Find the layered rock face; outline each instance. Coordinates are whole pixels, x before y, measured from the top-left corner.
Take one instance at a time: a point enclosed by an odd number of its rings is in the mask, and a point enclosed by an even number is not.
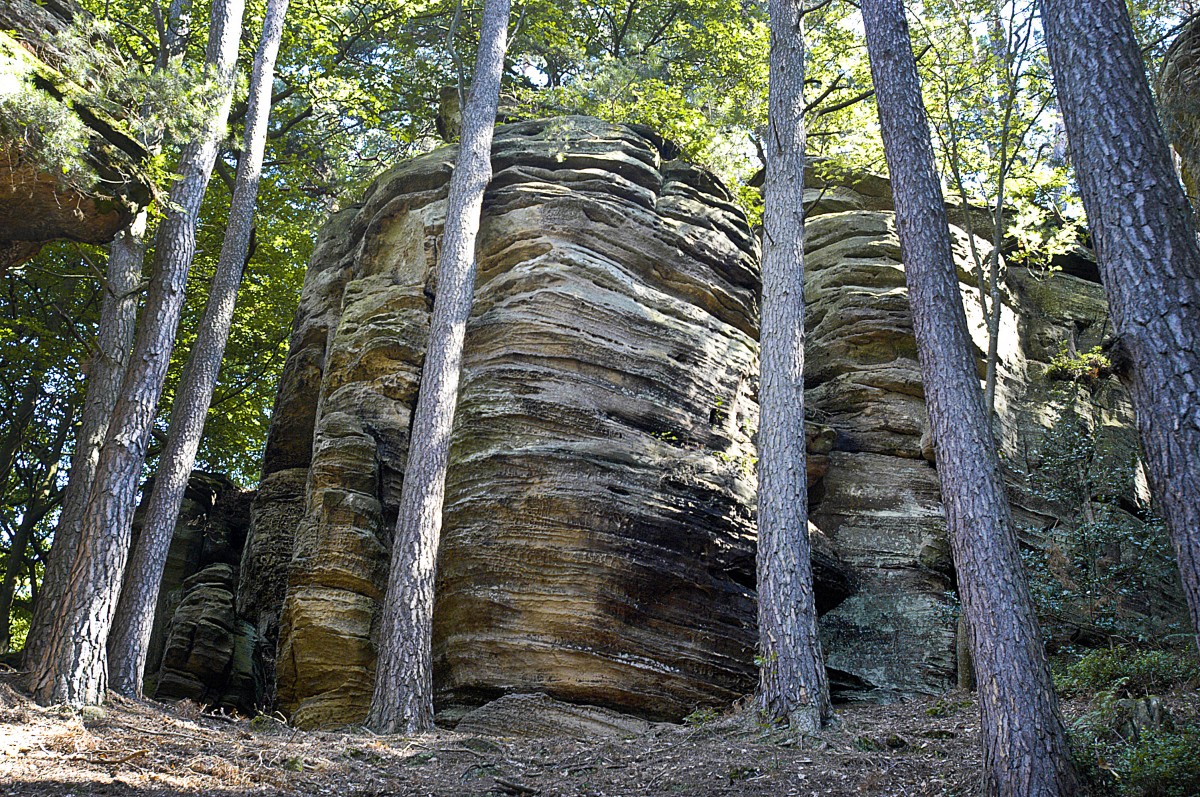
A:
[[[475,705],[502,694],[535,692],[658,718],[678,718],[699,706],[723,704],[752,690],[755,680],[754,544],[758,278],[756,240],[726,191],[709,173],[662,157],[670,148],[648,131],[574,117],[499,127],[478,247],[479,275],[451,453],[434,622],[435,689],[438,706]],[[376,630],[436,278],[434,271],[455,149],[448,147],[399,166],[378,179],[361,204],[338,213],[320,234],[296,319],[237,587],[237,616],[253,627],[267,688],[277,683],[277,704],[305,726],[361,722],[373,687]],[[878,177],[817,168],[809,175],[807,245],[809,464],[817,593],[829,666],[840,697],[878,699],[943,691],[954,676],[954,582],[888,185]],[[1104,330],[1100,285],[1063,273],[1047,278],[1014,268],[1004,293],[997,425],[1022,519],[1036,529],[1063,523],[1069,509],[1038,502],[1017,462],[1041,443],[1054,397],[1041,372],[1063,343],[1091,344]],[[1115,383],[1086,408],[1131,452],[1136,450],[1127,398]],[[987,347],[965,233],[955,229],[963,294],[980,358]]]
[[[1180,31],[1165,55],[1157,83],[1157,92],[1165,129],[1181,161],[1181,173],[1196,212],[1200,217],[1200,17],[1193,17]]]
[[[592,119],[506,125],[498,131],[481,232],[476,306],[470,325],[447,491],[435,620],[435,669],[439,702],[477,701],[509,691],[537,691],[666,718],[741,695],[753,679],[753,433],[756,427],[757,245],[743,218],[710,175],[679,162],[663,163],[654,138]],[[354,721],[366,713],[373,675],[372,625],[382,591],[435,279],[433,275],[453,148],[407,163],[381,178],[361,207],[344,212],[321,242],[302,305],[280,405],[296,409],[270,439],[267,471],[249,550],[271,550],[253,567],[268,584],[282,584],[283,551],[292,552],[279,632],[278,698],[304,724]],[[298,471],[307,464],[304,510],[289,545],[283,523],[259,533],[281,513],[296,517],[300,491],[286,488],[273,500],[274,484],[299,484]],[[820,563],[825,600],[833,605],[848,588],[847,577],[830,552]],[[245,597],[269,632],[272,607]]]
[[[248,529],[252,493],[240,489],[221,477],[194,471],[191,477],[169,551],[159,596],[147,660],[146,693],[160,699],[190,699],[203,704],[250,712],[262,705],[261,684],[253,662],[255,640],[252,627],[236,615],[233,590],[239,574],[239,560]],[[134,518],[134,534],[141,532],[141,512]],[[148,499],[149,487],[142,492]]]

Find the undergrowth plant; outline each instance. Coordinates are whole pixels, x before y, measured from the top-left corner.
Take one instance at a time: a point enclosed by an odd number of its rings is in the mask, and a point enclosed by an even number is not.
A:
[[[1089,652],[1069,661],[1055,661],[1055,686],[1063,695],[1092,695],[1087,710],[1071,725],[1070,734],[1075,761],[1095,797],[1194,797],[1200,793],[1200,725],[1194,717],[1171,717],[1156,696],[1174,689],[1193,693],[1200,680],[1200,662],[1190,648],[1177,651],[1117,648]]]
[[[1093,646],[1111,641],[1145,642],[1181,631],[1184,620],[1177,568],[1163,522],[1147,507],[1134,503],[1136,462],[1130,451],[1120,448],[1096,420],[1083,414],[1079,408],[1087,404],[1087,387],[1073,381],[1055,397],[1060,406],[1042,441],[1037,460],[1028,475],[1030,486],[1038,495],[1063,509],[1070,517],[1050,528],[1031,529],[1031,536],[1041,540],[1041,546],[1022,552],[1044,630],[1052,640]]]

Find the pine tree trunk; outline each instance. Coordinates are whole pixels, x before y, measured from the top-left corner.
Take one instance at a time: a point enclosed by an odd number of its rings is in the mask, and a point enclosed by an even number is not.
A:
[[[414,732],[431,728],[433,719],[431,655],[435,570],[442,518],[447,463],[457,397],[466,325],[472,308],[475,278],[475,249],[484,192],[491,177],[491,147],[505,54],[510,0],[485,0],[480,43],[472,85],[463,116],[463,130],[456,166],[451,179],[428,348],[423,368],[403,483],[386,597],[381,611],[380,644],[375,687],[367,724],[380,733]]]
[[[177,520],[199,445],[226,346],[249,247],[266,140],[275,62],[280,44],[288,0],[269,0],[261,38],[252,69],[243,153],[237,169],[226,233],[203,319],[175,398],[166,446],[160,457],[152,494],[138,541],[128,567],[109,642],[109,669],[112,688],[123,696],[141,697],[145,665],[162,576]]]
[[[181,151],[180,178],[171,188],[169,209],[157,232],[153,274],[130,362],[101,452],[80,526],[76,555],[58,613],[51,627],[45,653],[32,672],[32,692],[41,703],[94,704],[103,699],[107,685],[107,642],[127,560],[136,492],[150,431],[168,367],[183,302],[186,279],[195,251],[195,232],[199,210],[214,163],[218,144],[231,103],[232,83],[245,0],[225,0],[214,3],[206,59],[221,87],[218,103],[205,129]]]
[[[1008,797],[1044,797],[1076,794],[1078,787],[1030,593],[1018,554],[1018,545],[973,359],[948,232],[948,222],[937,173],[904,11],[900,0],[864,0],[862,10],[888,165],[892,180],[897,222],[939,475],[963,604],[973,639],[972,648],[979,681],[986,794]]]
[[[803,187],[805,134],[803,86],[805,53],[802,32],[802,0],[771,0],[769,8],[771,29],[769,111],[765,135],[764,237],[761,341],[757,576],[760,672],[758,705],[770,720],[787,722],[801,731],[815,731],[832,715],[817,623],[808,528],[804,404]]]
[[[47,648],[49,632],[59,609],[78,545],[79,527],[110,420],[118,399],[134,336],[144,253],[143,238],[148,214],[142,212],[111,244],[100,317],[96,335],[97,348],[88,360],[86,389],[82,413],[61,510],[24,650],[23,667],[30,672],[37,668]]]
[[[1200,320],[1200,250],[1187,199],[1175,173],[1172,157],[1158,118],[1124,0],[1043,0],[1043,16],[1050,58],[1075,170],[1093,238],[1115,330],[1132,366],[1132,393],[1151,487],[1170,531],[1198,644],[1200,640]]]

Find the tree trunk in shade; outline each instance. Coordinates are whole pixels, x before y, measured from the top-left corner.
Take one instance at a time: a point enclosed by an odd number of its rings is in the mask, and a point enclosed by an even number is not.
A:
[[[491,147],[504,62],[510,6],[509,0],[485,0],[480,42],[471,89],[464,113],[462,138],[450,186],[428,347],[424,362],[393,544],[388,587],[380,618],[380,645],[375,686],[367,724],[379,732],[413,732],[431,728],[433,718],[431,656],[435,569],[442,519],[446,470],[457,399],[466,325],[472,308],[475,279],[475,249],[484,192],[491,177]]]
[[[133,510],[148,439],[169,363],[182,308],[187,275],[195,252],[195,227],[231,102],[233,81],[245,0],[223,0],[214,4],[206,60],[221,87],[212,117],[196,139],[182,148],[178,179],[171,188],[168,213],[158,228],[151,282],[138,326],[133,352],[101,451],[80,525],[76,555],[42,654],[31,670],[33,695],[42,703],[93,704],[103,699],[107,686],[107,643],[128,557]]]
[[[119,396],[134,336],[144,253],[143,238],[148,214],[143,213],[111,243],[95,350],[89,358],[86,371],[87,380],[83,408],[60,513],[24,650],[23,667],[32,671],[44,655],[54,618],[59,614],[62,597],[78,547],[79,528],[104,440]]]
[[[771,29],[769,111],[764,140],[765,163],[761,341],[757,577],[759,640],[759,707],[771,720],[788,722],[799,730],[813,731],[832,715],[817,623],[808,528],[804,404],[803,194],[804,190],[804,50],[801,0],[771,0],[769,8]]]
[[[1043,19],[1060,108],[1064,118],[1071,154],[1104,282],[1115,332],[1132,368],[1131,390],[1151,488],[1170,532],[1198,645],[1200,641],[1200,304],[1200,250],[1188,200],[1177,177],[1169,146],[1160,125],[1124,0],[1043,0]]]
[[[1045,797],[1076,794],[1079,790],[1030,592],[1025,577],[989,422],[973,358],[953,260],[946,216],[903,5],[899,0],[864,0],[862,7],[870,62],[894,196],[896,219],[940,481],[961,596],[970,632],[981,709],[985,792],[991,797]]]
[[[109,642],[109,669],[112,688],[123,696],[141,697],[146,660],[163,571],[188,482],[199,447],[233,319],[235,305],[249,250],[268,124],[275,63],[280,44],[288,0],[269,0],[261,38],[252,69],[243,152],[236,174],[227,229],[203,319],[175,397],[166,446],[160,456],[154,485],[140,535],[128,567]]]

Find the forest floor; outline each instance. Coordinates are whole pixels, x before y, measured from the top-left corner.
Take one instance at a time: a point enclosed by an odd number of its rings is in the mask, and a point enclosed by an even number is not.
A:
[[[336,732],[305,732],[268,717],[249,719],[204,713],[196,703],[165,704],[114,698],[106,707],[80,713],[38,706],[11,687],[12,676],[0,676],[0,795],[165,797],[169,795],[344,795],[356,797],[402,797],[468,795],[631,797],[637,795],[785,795],[833,797],[871,795],[977,795],[981,768],[978,708],[966,693],[888,705],[852,704],[837,707],[835,724],[816,737],[799,737],[758,725],[749,710],[708,716],[684,725],[655,724],[633,737],[537,739],[473,735],[444,730],[413,736],[377,736],[359,728]]]

